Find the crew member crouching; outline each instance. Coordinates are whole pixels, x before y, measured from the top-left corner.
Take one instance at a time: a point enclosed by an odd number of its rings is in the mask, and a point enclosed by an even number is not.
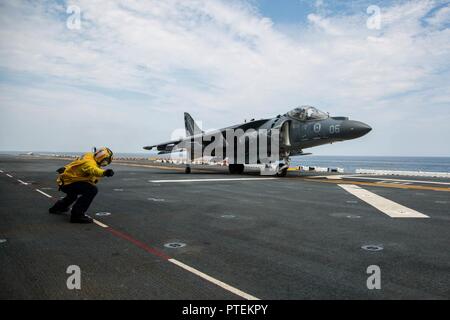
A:
[[[71,223],[92,223],[94,220],[85,214],[98,191],[96,184],[102,176],[110,177],[114,175],[114,171],[110,169],[105,170],[100,167],[105,167],[111,163],[113,154],[111,150],[104,147],[97,151],[87,153],[82,157],[57,170],[59,174],[57,181],[59,188],[62,192],[66,193],[66,197],[56,202],[48,211],[53,214],[60,214],[69,210],[71,205],[75,202],[71,209]]]

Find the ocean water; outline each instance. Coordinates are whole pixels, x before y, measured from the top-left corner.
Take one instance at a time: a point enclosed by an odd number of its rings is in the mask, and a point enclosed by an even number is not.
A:
[[[302,156],[292,157],[291,166],[313,166],[337,168],[343,168],[346,173],[353,173],[357,169],[399,170],[408,171],[450,172],[450,157],[399,157],[377,156],[326,156],[310,155],[308,156]],[[115,157],[126,157],[147,158],[155,154],[153,153],[116,153]],[[50,155],[54,154],[75,155],[81,155],[81,152],[35,152],[35,154],[43,154]],[[0,152],[0,154],[23,154],[23,152]]]
[[[375,156],[316,156],[312,155],[308,156],[293,157],[291,163],[295,166],[301,165],[306,166],[335,167],[343,168],[346,173],[353,173],[357,169],[367,169],[390,170],[413,171],[446,172],[450,172],[450,157],[397,157]]]

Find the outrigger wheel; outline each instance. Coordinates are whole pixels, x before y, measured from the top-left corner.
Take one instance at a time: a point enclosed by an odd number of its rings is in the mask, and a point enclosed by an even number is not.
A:
[[[191,167],[187,166],[185,169],[185,173],[188,174],[192,173],[191,172]]]

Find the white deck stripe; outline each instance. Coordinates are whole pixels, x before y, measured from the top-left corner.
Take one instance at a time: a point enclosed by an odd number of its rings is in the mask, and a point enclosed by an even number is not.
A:
[[[231,181],[247,181],[268,180],[274,180],[279,178],[223,178],[221,179],[190,179],[170,180],[149,180],[149,182],[158,183],[174,183],[193,182],[210,182]]]
[[[53,197],[44,192],[38,189],[35,189],[36,191],[40,193],[49,198],[51,198]]]
[[[103,228],[108,228],[108,226],[95,219],[93,219],[93,222]]]
[[[419,212],[399,204],[362,188],[358,186],[349,184],[337,184],[343,189],[369,204],[387,215],[393,218],[428,218],[430,217]]]
[[[221,287],[226,290],[243,298],[247,300],[259,300],[259,299],[242,291],[227,284],[223,282],[205,274],[179,261],[174,259],[169,259],[168,261],[194,274],[208,281]]]
[[[24,185],[28,185],[29,184],[19,179],[17,179],[17,181]]]
[[[0,173],[4,173],[4,171],[2,170],[0,170]]]
[[[13,176],[9,174],[7,174],[5,175],[11,178],[13,178]]]

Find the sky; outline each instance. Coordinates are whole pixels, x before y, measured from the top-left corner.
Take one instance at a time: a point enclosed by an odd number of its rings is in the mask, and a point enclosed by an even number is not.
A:
[[[8,0],[0,2],[0,151],[89,151],[92,146],[107,146],[116,152],[143,152],[142,147],[176,138],[184,132],[183,112],[188,112],[201,123],[204,130],[220,128],[242,122],[246,119],[273,117],[301,105],[312,105],[335,116],[345,116],[368,123],[374,130],[360,139],[313,148],[306,151],[319,155],[450,156],[450,2],[434,0],[387,1],[267,0],[100,0],[46,1]]]

